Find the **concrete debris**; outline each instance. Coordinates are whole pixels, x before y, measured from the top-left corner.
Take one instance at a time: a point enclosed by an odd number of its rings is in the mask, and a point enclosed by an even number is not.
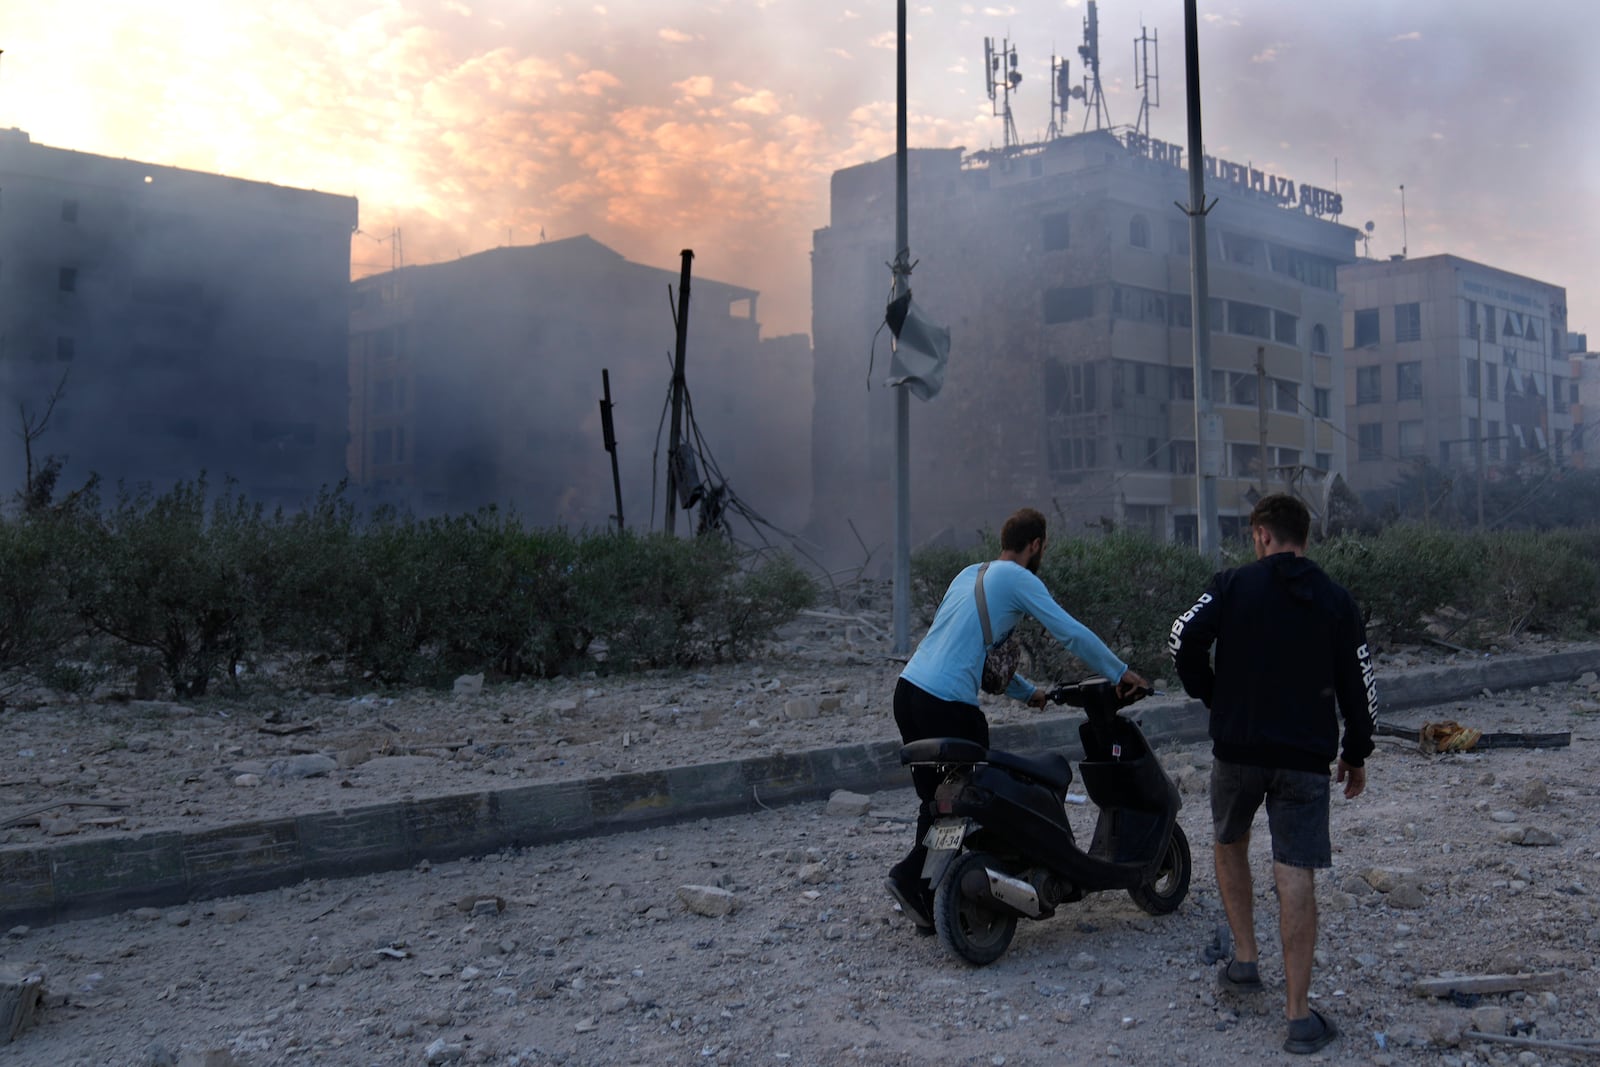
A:
[[[678,888],[677,895],[686,908],[695,914],[708,917],[720,917],[729,915],[737,909],[738,901],[733,893],[720,887],[700,885],[683,885]]]

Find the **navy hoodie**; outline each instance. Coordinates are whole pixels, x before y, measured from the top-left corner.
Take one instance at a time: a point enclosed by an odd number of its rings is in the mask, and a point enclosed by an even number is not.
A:
[[[1214,757],[1230,762],[1326,773],[1336,756],[1359,768],[1372,750],[1377,706],[1375,681],[1362,618],[1353,597],[1309,559],[1290,553],[1279,553],[1215,575],[1197,603],[1173,623],[1168,645],[1185,691],[1208,706]],[[1345,719],[1341,752],[1338,713]],[[1215,668],[1209,653],[1215,644]]]

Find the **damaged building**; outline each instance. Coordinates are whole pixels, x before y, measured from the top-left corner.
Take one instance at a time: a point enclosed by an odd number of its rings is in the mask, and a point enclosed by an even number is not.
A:
[[[350,236],[357,222],[357,201],[348,197],[39,145],[20,129],[0,131],[0,389],[13,419],[22,404],[38,418],[59,385],[61,394],[33,448],[36,464],[44,453],[63,457],[62,485],[78,485],[94,471],[108,483],[162,487],[206,472],[214,485],[232,477],[243,492],[263,502],[297,504],[343,476]],[[0,458],[10,487],[24,483],[23,442],[8,431]]]
[[[1349,482],[1364,495],[1378,500],[1405,474],[1434,463],[1443,470],[1486,470],[1548,462],[1559,466],[1568,463],[1574,430],[1571,359],[1566,342],[1566,289],[1451,255],[1363,261],[1340,268],[1339,287],[1345,299],[1346,363]]]
[[[961,149],[913,150],[909,155],[911,286],[922,312],[951,330],[951,351],[943,393],[910,406],[913,545],[947,534],[964,543],[1021,505],[1039,506],[1065,534],[1118,526],[1193,544],[1197,527],[1189,218],[1174,204],[1188,201],[1182,149],[1138,134],[1098,131],[972,155]],[[1339,196],[1241,165],[1207,158],[1207,194],[1218,202],[1208,217],[1212,397],[1224,431],[1217,499],[1224,533],[1236,530],[1259,492],[1292,487],[1315,502],[1330,475],[1343,471],[1344,378],[1337,268],[1353,260],[1357,231],[1338,223]],[[869,377],[869,348],[884,316],[894,252],[895,160],[890,157],[833,174],[829,225],[813,235],[813,306],[816,404],[812,436],[815,508],[812,535],[838,551],[862,543],[884,561],[893,541],[894,394],[886,387],[887,343],[880,337]]]
[[[513,508],[526,523],[593,529],[615,526],[616,496],[601,423],[602,371],[609,374],[625,526],[634,530],[660,528],[665,505],[666,406],[676,343],[673,309],[681,271],[636,264],[586,235],[523,246],[502,247],[442,263],[401,268],[355,281],[349,342],[350,410],[349,473],[370,500],[401,503],[421,514],[457,512],[490,505]],[[756,290],[691,275],[685,369],[692,415],[684,434],[695,456],[695,480],[708,504],[728,505],[722,486],[771,523],[798,527],[808,511],[809,341],[802,335],[761,339]]]

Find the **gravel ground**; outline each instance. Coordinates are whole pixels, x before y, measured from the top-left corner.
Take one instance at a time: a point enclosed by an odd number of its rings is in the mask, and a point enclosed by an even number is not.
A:
[[[1149,918],[1122,893],[1096,896],[1022,929],[1000,962],[974,970],[910,927],[879,887],[882,872],[908,846],[914,798],[907,788],[873,796],[868,814],[830,815],[816,803],[193,905],[11,932],[0,939],[0,965],[43,972],[48,1000],[39,1024],[2,1052],[9,1064],[280,1064],[992,1064],[1282,1062],[1281,974],[1264,826],[1254,849],[1266,995],[1250,1001],[1217,993],[1201,954],[1221,917],[1210,860],[1204,787],[1209,752],[1194,744],[1159,752],[1186,792],[1182,822],[1197,851],[1191,896],[1175,915]],[[1600,867],[1593,679],[1385,716],[1409,724],[1450,719],[1485,730],[1572,731],[1571,747],[1428,756],[1401,740],[1381,740],[1366,796],[1333,802],[1335,868],[1318,878],[1323,927],[1313,992],[1345,1034],[1320,1057],[1330,1063],[1552,1064],[1590,1062],[1585,1054],[1460,1038],[1469,1028],[1546,1043],[1600,1038],[1600,973],[1594,964]],[[104,704],[93,722],[60,705],[7,713],[0,779],[28,783],[0,797],[6,811],[45,793],[127,803],[121,825],[56,827],[65,836],[186,825],[373,797],[686,761],[714,746],[720,756],[887,737],[885,703],[896,668],[871,644],[818,630],[759,667],[488,690],[484,696],[210,702],[187,709]],[[1422,977],[1552,971],[1548,987],[1449,1002],[1412,992]],[[342,741],[374,726],[387,736],[472,744],[435,754],[339,757]],[[344,767],[304,780],[271,769],[304,742]],[[735,910],[720,916],[698,915],[685,904],[685,886],[724,889]],[[411,759],[394,781],[367,774],[371,760]],[[270,717],[319,727],[283,737],[259,732]],[[1405,649],[1380,658],[1381,669],[1403,669],[1422,655]],[[235,785],[250,759],[264,764],[258,785]],[[1071,808],[1075,827],[1086,838],[1093,811]],[[28,841],[52,829],[24,824],[8,831]],[[1030,712],[996,704],[997,720]]]

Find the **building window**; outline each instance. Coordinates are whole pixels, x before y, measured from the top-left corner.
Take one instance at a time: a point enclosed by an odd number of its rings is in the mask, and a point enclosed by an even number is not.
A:
[[[374,465],[380,465],[393,463],[393,435],[390,427],[371,431],[370,462]]]
[[[1424,427],[1422,420],[1403,420],[1398,425],[1398,443],[1399,455],[1403,458],[1413,458],[1423,455],[1425,450]]]
[[[1092,287],[1075,287],[1046,289],[1043,294],[1044,321],[1051,324],[1079,320],[1090,317],[1094,314],[1094,291]]]
[[[1381,403],[1381,367],[1357,367],[1357,405]]]
[[[1502,457],[1502,447],[1500,433],[1500,424],[1498,420],[1490,420],[1486,423],[1488,428],[1486,438],[1488,456],[1491,461],[1499,461]]]
[[[1051,438],[1049,445],[1049,463],[1052,473],[1061,473],[1096,468],[1096,443],[1093,438],[1077,437]]]
[[[1313,388],[1313,412],[1316,417],[1326,419],[1331,418],[1331,390],[1326,388]]]
[[[1272,340],[1272,313],[1269,308],[1237,301],[1227,301],[1228,328],[1228,332],[1239,335]]]
[[[1413,302],[1395,306],[1395,339],[1397,343],[1417,341],[1421,339],[1421,322],[1420,303]]]
[[[1169,446],[1169,470],[1175,474],[1194,474],[1196,470],[1196,462],[1195,443],[1191,441],[1172,441]]]
[[[1329,472],[1332,468],[1332,454],[1327,452],[1318,452],[1314,454],[1314,465],[1316,469],[1323,472]]]
[[[1471,398],[1477,398],[1480,393],[1480,368],[1479,361],[1474,358],[1467,358],[1465,374],[1466,378],[1466,395]]]
[[[1278,343],[1295,347],[1298,343],[1298,317],[1282,311],[1273,311],[1274,338]]]
[[[1229,470],[1226,472],[1229,476],[1255,478],[1263,474],[1260,445],[1255,444],[1233,443],[1228,446]]]
[[[1258,388],[1257,375],[1253,372],[1235,372],[1213,370],[1211,381],[1212,397],[1215,402],[1240,406],[1257,406]]]
[[[1148,220],[1142,215],[1135,215],[1131,220],[1129,226],[1129,242],[1133,247],[1144,248],[1150,248],[1150,230]]]
[[[1257,263],[1257,251],[1260,241],[1223,231],[1222,237],[1223,258],[1227,263],[1246,267],[1254,267]]]
[[[1363,461],[1374,461],[1383,459],[1383,442],[1382,423],[1360,423],[1357,428],[1358,451],[1359,459]]]
[[[1158,469],[1162,450],[1157,438],[1146,438],[1146,448],[1144,466],[1150,469]]]
[[[1552,374],[1550,392],[1553,410],[1558,413],[1565,413],[1569,411],[1567,385],[1565,377]]]
[[[1275,451],[1274,465],[1278,467],[1295,467],[1300,465],[1301,454],[1298,449],[1283,447],[1277,447]]]
[[[1095,410],[1096,392],[1095,367],[1091,364],[1067,364],[1051,359],[1045,363],[1046,413],[1052,415],[1084,414]]]
[[[1486,396],[1488,400],[1497,401],[1499,397],[1498,366],[1493,363],[1484,363],[1484,369]]]
[[[1145,364],[1137,363],[1134,366],[1134,391],[1136,395],[1146,395],[1147,376]]]
[[[385,414],[404,410],[406,405],[406,380],[402,378],[391,378],[375,381],[372,386],[371,410],[373,414]]]
[[[1370,309],[1357,309],[1354,313],[1354,325],[1352,347],[1361,348],[1379,345],[1379,311],[1375,308]]]
[[[1064,212],[1045,215],[1042,220],[1043,233],[1042,238],[1044,251],[1054,251],[1068,249],[1070,240],[1069,214]]]
[[[1397,400],[1420,400],[1422,396],[1422,368],[1419,360],[1395,364]]]
[[[1193,372],[1188,368],[1178,367],[1171,369],[1169,381],[1169,399],[1176,400],[1194,400],[1194,383]]]
[[[1496,311],[1491,305],[1483,304],[1484,340],[1494,343],[1497,339],[1496,320]]]
[[[75,292],[77,283],[77,268],[64,268],[59,269],[58,282],[59,290],[65,292]]]
[[[73,199],[63,200],[61,211],[61,221],[75,224],[78,220],[79,204],[77,200]]]
[[[1320,324],[1314,324],[1311,335],[1311,350],[1313,354],[1328,354],[1328,339],[1326,326]]]
[[[1296,413],[1300,410],[1299,395],[1299,383],[1274,378],[1274,409],[1279,412]]]

